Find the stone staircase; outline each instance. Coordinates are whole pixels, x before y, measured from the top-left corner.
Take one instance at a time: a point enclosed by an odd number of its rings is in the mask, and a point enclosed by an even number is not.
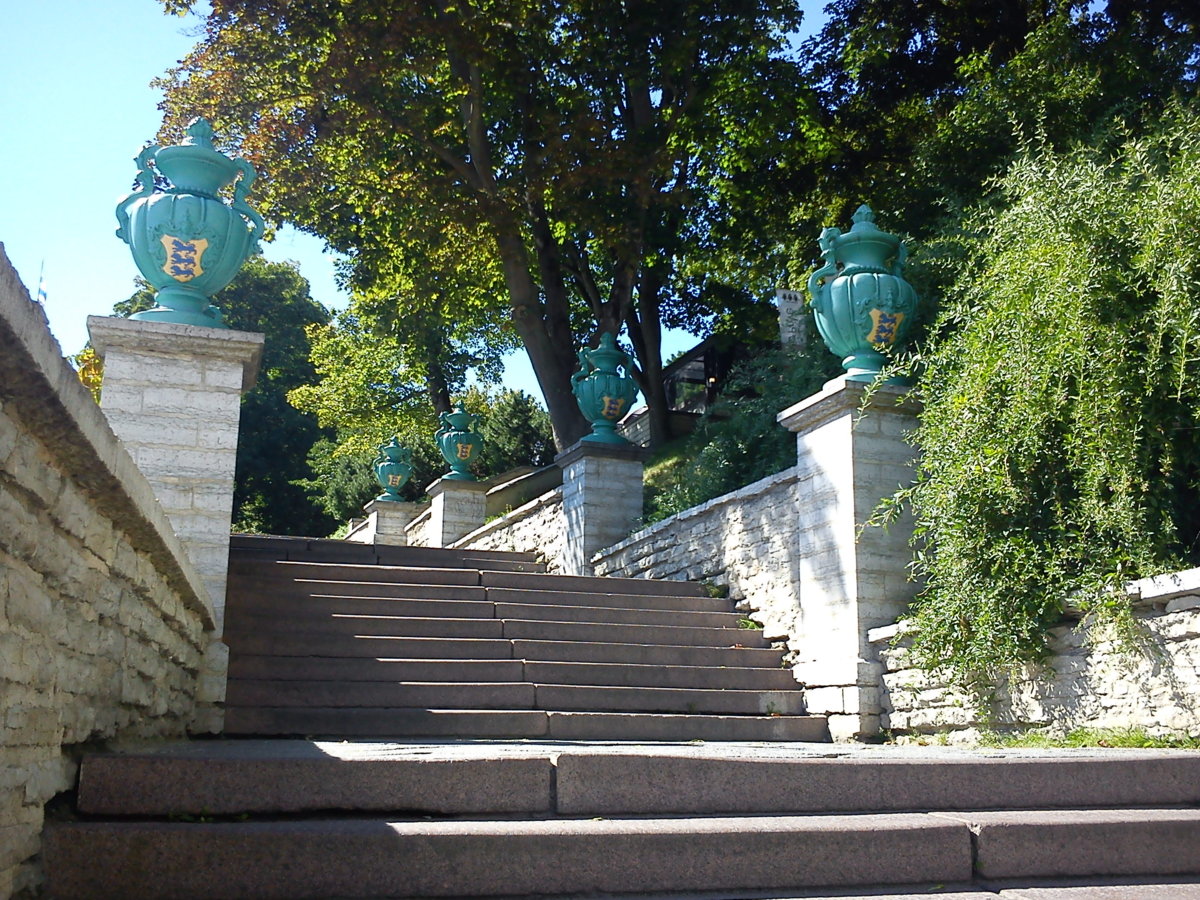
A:
[[[726,605],[690,585],[548,576],[528,557],[270,538],[234,539],[226,629],[231,652],[226,737],[82,759],[75,808],[49,816],[42,853],[51,900],[223,900],[227,898],[579,898],[934,897],[1058,900],[1200,899],[1200,753],[1132,751],[970,753],[945,749],[868,748],[803,742],[828,739],[823,721],[802,714],[801,692],[757,631],[742,629]]]
[[[297,735],[614,740],[828,740],[824,718],[804,716],[803,693],[775,650],[724,599],[708,597],[694,583],[546,575],[529,554],[370,546],[331,541],[238,536],[232,545],[225,631],[231,653],[225,733],[240,736]]]

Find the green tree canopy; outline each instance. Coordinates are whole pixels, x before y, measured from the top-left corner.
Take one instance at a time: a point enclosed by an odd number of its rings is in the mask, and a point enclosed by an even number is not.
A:
[[[666,434],[660,346],[662,326],[719,307],[721,266],[699,263],[737,257],[729,248],[755,246],[755,255],[781,263],[778,247],[788,204],[755,202],[754,185],[767,186],[794,147],[795,122],[807,109],[798,70],[784,37],[800,22],[795,4],[786,0],[680,0],[622,3],[534,0],[403,5],[388,2],[294,3],[277,0],[215,0],[200,44],[167,81],[166,112],[174,130],[193,115],[203,114],[266,174],[262,206],[267,215],[320,235],[348,256],[366,284],[388,259],[400,257],[459,283],[453,315],[488,332],[479,310],[500,308],[530,356],[561,448],[587,431],[568,385],[581,333],[626,329],[638,362],[635,373],[651,406],[657,438]],[[409,318],[411,294],[397,292],[400,318]],[[169,9],[191,8],[193,0],[164,0]],[[435,261],[448,240],[455,252]],[[761,277],[763,266],[740,267]]]

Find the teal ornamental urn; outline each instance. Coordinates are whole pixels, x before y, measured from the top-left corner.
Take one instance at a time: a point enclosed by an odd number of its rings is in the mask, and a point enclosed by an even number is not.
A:
[[[830,350],[841,358],[848,380],[870,382],[877,378],[887,358],[881,351],[899,346],[907,336],[916,315],[917,298],[913,288],[901,277],[907,249],[898,237],[881,231],[874,223],[874,213],[864,204],[855,213],[851,230],[845,234],[835,228],[825,228],[820,237],[821,256],[826,263],[808,278],[808,288],[818,330]]]
[[[572,389],[582,413],[592,424],[592,433],[581,440],[592,442],[623,445],[629,442],[615,433],[615,426],[629,410],[637,396],[638,390],[632,378],[627,374],[631,365],[630,356],[615,345],[615,338],[611,333],[605,332],[600,335],[599,347],[592,349],[583,348],[579,353],[580,370],[571,376]]]
[[[440,420],[441,426],[435,435],[436,442],[451,471],[444,476],[445,479],[472,481],[476,480],[470,471],[470,464],[478,459],[482,451],[483,437],[475,430],[479,417],[467,412],[460,404],[454,411],[441,413]]]
[[[376,499],[382,501],[402,501],[399,492],[411,477],[413,470],[411,450],[400,445],[398,437],[393,437],[391,441],[378,446],[378,455],[373,464],[376,479],[384,490]]]
[[[199,117],[190,123],[183,143],[169,147],[148,146],[136,159],[139,169],[134,191],[117,203],[116,215],[120,225],[115,234],[130,245],[134,261],[144,278],[156,289],[156,308],[132,315],[139,320],[224,328],[219,311],[211,303],[212,296],[230,283],[248,256],[257,251],[257,243],[265,228],[262,218],[244,202],[256,175],[251,165],[243,159],[234,160],[215,150],[212,143],[213,130],[207,121]],[[231,203],[227,203],[219,193],[235,181]],[[170,186],[156,189],[156,171]]]

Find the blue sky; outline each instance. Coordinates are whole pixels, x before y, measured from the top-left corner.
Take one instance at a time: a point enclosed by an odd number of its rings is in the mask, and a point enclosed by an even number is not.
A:
[[[159,128],[159,93],[148,84],[182,58],[195,42],[199,19],[165,16],[157,0],[27,0],[6,4],[0,46],[0,243],[31,293],[36,295],[39,272],[44,265],[47,317],[65,355],[78,352],[87,341],[86,316],[110,314],[114,303],[131,295],[137,271],[125,244],[115,236],[115,204],[129,190],[136,171],[132,159]],[[273,244],[263,245],[267,259],[297,261],[316,301],[337,309],[347,302],[334,281],[334,258],[324,253],[321,240],[285,229]],[[507,385],[541,396],[524,353],[513,354],[504,377]],[[695,339],[676,332],[664,340],[664,358],[689,347]]]

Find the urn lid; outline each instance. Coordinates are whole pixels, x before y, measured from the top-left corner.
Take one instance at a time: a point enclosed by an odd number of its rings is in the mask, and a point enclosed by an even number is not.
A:
[[[616,345],[614,335],[609,332],[603,332],[600,337],[599,346],[594,349],[585,349],[580,353],[586,362],[602,373],[609,374],[615,374],[618,366],[623,365],[627,367],[630,363],[629,356]]]
[[[819,240],[822,258],[838,266],[843,276],[863,271],[886,272],[891,271],[893,259],[903,264],[903,245],[900,237],[884,232],[875,225],[873,211],[864,203],[851,218],[854,224],[849,231],[844,233],[836,228],[825,228]]]
[[[198,194],[215,197],[220,189],[231,183],[237,176],[240,170],[237,163],[214,148],[212,141],[214,132],[209,122],[203,118],[196,118],[188,125],[187,136],[180,144],[161,148],[155,153],[154,162],[159,171],[170,181],[175,191]]]
[[[453,412],[443,412],[439,417],[444,431],[470,431],[476,423],[477,416],[466,411],[460,403]]]

